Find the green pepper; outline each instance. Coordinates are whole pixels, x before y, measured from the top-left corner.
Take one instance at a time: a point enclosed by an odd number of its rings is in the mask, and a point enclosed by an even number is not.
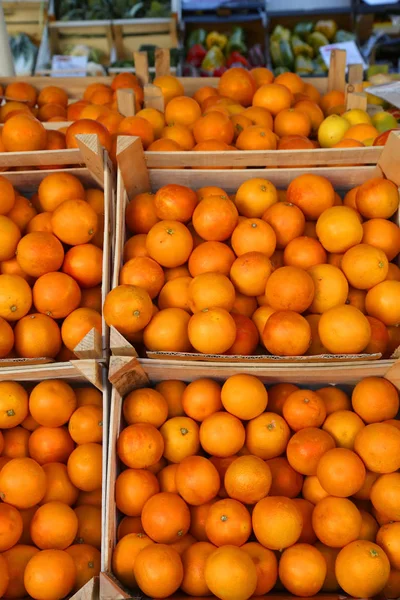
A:
[[[275,39],[280,40],[282,39],[288,41],[290,40],[291,34],[290,30],[280,25],[277,25],[274,29],[271,35],[271,39]]]
[[[335,43],[339,43],[349,41],[354,41],[356,40],[356,36],[352,33],[344,30],[338,30],[335,35],[334,37],[334,41]]]
[[[331,43],[335,36],[337,29],[337,25],[335,21],[331,20],[318,20],[315,26],[314,31],[323,34]]]
[[[221,49],[217,46],[213,46],[207,53],[202,62],[201,67],[204,71],[214,72],[214,70],[224,65],[225,65],[225,58]]]
[[[293,52],[295,56],[302,55],[307,56],[311,58],[314,56],[314,49],[299,37],[294,34],[291,39],[291,45]]]
[[[286,67],[289,71],[294,65],[294,58],[292,50],[289,42],[284,40],[270,39],[270,53],[273,64],[275,68],[282,67]]]
[[[226,47],[228,39],[225,35],[221,34],[216,31],[213,31],[207,35],[206,40],[206,46],[208,50],[215,46],[219,47],[222,50]]]
[[[305,22],[297,22],[293,30],[293,34],[298,36],[303,39],[306,39],[308,34],[312,32],[313,28],[313,24],[314,23],[305,21]]]
[[[245,34],[244,30],[240,27],[234,27],[232,33],[229,38],[226,48],[226,54],[228,55],[232,52],[236,51],[245,54],[247,51],[247,47],[245,43]]]
[[[186,44],[187,48],[189,48],[196,44],[205,45],[207,34],[205,30],[200,28],[193,31],[189,34]]]
[[[302,74],[304,75],[308,75],[314,72],[314,67],[313,62],[310,57],[306,56],[298,55],[295,59],[295,72],[300,75]]]
[[[329,40],[327,39],[325,35],[319,32],[312,32],[312,33],[308,35],[307,40],[308,44],[313,47],[314,51],[317,52],[321,46],[324,46],[329,44]]]

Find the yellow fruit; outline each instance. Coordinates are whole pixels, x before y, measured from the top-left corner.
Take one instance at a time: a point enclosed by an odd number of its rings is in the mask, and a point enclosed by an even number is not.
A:
[[[383,133],[389,130],[398,128],[398,123],[395,117],[390,113],[385,111],[381,111],[374,114],[372,118],[372,125],[377,129],[379,133]]]
[[[355,125],[364,123],[365,124],[371,124],[371,119],[367,112],[363,110],[359,109],[351,109],[343,114],[342,117],[346,119],[351,125]]]
[[[338,115],[334,114],[324,119],[319,128],[318,133],[318,140],[322,148],[330,148],[342,140],[343,137],[350,125],[349,121]]]
[[[367,93],[367,104],[371,104],[375,105],[382,106],[386,103],[383,99],[379,98],[373,94]],[[363,82],[363,87],[364,89],[370,87],[374,85],[369,81],[365,82]]]

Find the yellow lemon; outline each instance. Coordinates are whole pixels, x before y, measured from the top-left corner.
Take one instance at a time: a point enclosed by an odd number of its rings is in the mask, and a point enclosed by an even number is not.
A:
[[[341,115],[352,125],[356,125],[362,123],[371,124],[371,119],[367,112],[363,110],[359,109],[352,109]]]
[[[318,133],[318,140],[322,148],[329,148],[340,142],[346,132],[350,128],[350,123],[345,119],[339,115],[333,114],[324,119],[319,128]]]

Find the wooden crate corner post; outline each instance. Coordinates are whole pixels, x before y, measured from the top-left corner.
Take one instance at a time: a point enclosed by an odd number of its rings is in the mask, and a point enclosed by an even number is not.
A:
[[[400,131],[398,132],[391,132],[378,160],[377,165],[377,171],[383,173],[387,179],[391,180],[400,188],[400,172],[398,166],[398,157],[400,157]]]
[[[367,96],[365,93],[356,91],[357,87],[351,83],[347,83],[345,90],[345,102],[346,110],[357,109],[367,112]]]
[[[148,172],[142,143],[140,138],[135,136],[119,136],[117,143],[117,161],[119,174],[122,178],[129,200],[135,195],[146,191],[150,191],[150,180]]]
[[[344,50],[335,49],[331,51],[330,58],[330,63],[328,75],[328,92],[334,90],[341,91],[345,92],[345,83],[346,61],[346,51]]]
[[[104,158],[103,149],[98,136],[95,134],[80,134],[75,137],[84,162],[94,178],[103,188],[104,185]]]
[[[126,117],[130,117],[135,116],[136,110],[136,100],[134,90],[126,88],[122,88],[117,90],[117,102],[118,110],[122,116]]]
[[[133,54],[133,58],[136,76],[143,87],[148,84],[149,84],[150,80],[148,61],[148,56],[146,52],[135,51]]]
[[[157,48],[155,51],[155,71],[156,77],[163,76],[171,74],[170,55],[170,50],[167,48]]]

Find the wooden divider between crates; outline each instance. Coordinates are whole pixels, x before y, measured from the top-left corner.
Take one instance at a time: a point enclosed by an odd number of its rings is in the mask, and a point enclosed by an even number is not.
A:
[[[75,387],[87,384],[92,384],[102,393],[103,401],[103,413],[102,420],[103,426],[102,483],[102,529],[103,527],[107,496],[106,492],[107,476],[107,465],[109,430],[109,413],[111,392],[106,370],[98,361],[92,360],[85,361],[72,361],[68,364],[46,365],[36,365],[20,366],[7,369],[0,369],[0,381],[15,381],[19,383],[39,383],[45,380],[62,380]],[[68,600],[99,600],[99,577],[97,576],[91,579],[79,590],[71,596]],[[79,363],[82,368],[82,363],[86,363],[86,369],[78,368],[74,369],[71,363]],[[101,569],[105,563],[103,554],[101,549]],[[96,380],[92,378],[92,373],[96,373]]]
[[[114,175],[111,163],[106,152],[102,147],[96,135],[77,135],[78,149],[55,151],[8,153],[0,153],[0,167],[26,167],[27,171],[6,171],[1,174],[6,178],[18,189],[29,194],[37,191],[40,182],[48,175],[57,173],[57,170],[29,170],[31,166],[59,164],[61,173],[63,165],[82,164],[86,166],[67,169],[68,173],[75,176],[86,186],[98,187],[104,190],[104,226],[102,276],[102,305],[110,288],[112,251],[114,244],[113,236],[115,215],[114,206]],[[85,336],[74,350],[78,359],[107,359],[109,350],[109,328],[102,317],[102,336],[94,328]],[[3,368],[21,364],[21,360],[26,365],[53,363],[52,359],[44,357],[40,359],[5,359],[0,360],[0,374]],[[58,363],[58,365],[67,365],[70,363]]]
[[[132,598],[132,594],[116,579],[112,572],[112,555],[117,542],[118,512],[115,502],[115,484],[120,470],[120,466],[116,451],[117,439],[124,425],[122,411],[123,398],[134,389],[150,386],[161,381],[173,379],[188,382],[204,377],[223,382],[233,374],[246,373],[259,377],[263,383],[272,384],[287,382],[314,387],[335,384],[355,385],[366,376],[385,377],[400,390],[400,361],[390,365],[388,360],[377,363],[328,365],[323,369],[316,370],[313,366],[299,368],[296,364],[274,367],[269,366],[255,366],[219,363],[190,363],[183,361],[172,364],[166,361],[139,360],[127,357],[110,357],[109,376],[112,385],[110,420],[110,431],[108,447],[107,493],[106,498],[102,553],[104,560],[102,572],[100,576],[100,599],[119,600]],[[338,594],[318,594],[318,600],[338,600]],[[268,598],[273,600],[292,599],[291,595],[268,594]]]
[[[328,178],[337,190],[346,191],[374,177],[386,177],[400,186],[400,172],[398,158],[400,154],[400,135],[391,133],[375,167],[356,167],[305,169],[270,169],[267,173],[264,169],[212,170],[192,171],[188,170],[148,169],[140,138],[122,136],[118,139],[117,154],[118,168],[117,185],[115,247],[111,289],[119,285],[119,273],[123,263],[123,250],[127,237],[125,222],[125,212],[128,202],[137,194],[148,191],[156,191],[161,187],[172,182],[196,189],[208,185],[220,186],[228,193],[234,193],[243,182],[256,177],[267,177],[276,187],[285,189],[294,178],[303,173],[314,173]],[[153,359],[184,360],[223,361],[245,361],[249,364],[287,362],[301,363],[303,369],[305,364],[322,365],[352,361],[368,362],[381,358],[379,354],[369,355],[345,356],[330,355],[286,358],[263,355],[247,357],[228,357],[217,355],[206,356],[194,353],[147,352],[147,356]],[[138,356],[136,351],[130,343],[112,327],[110,333],[110,349],[112,355]],[[400,356],[397,349],[389,363],[394,365],[394,360]],[[399,210],[394,218],[399,225]],[[366,366],[366,375],[370,367]]]

